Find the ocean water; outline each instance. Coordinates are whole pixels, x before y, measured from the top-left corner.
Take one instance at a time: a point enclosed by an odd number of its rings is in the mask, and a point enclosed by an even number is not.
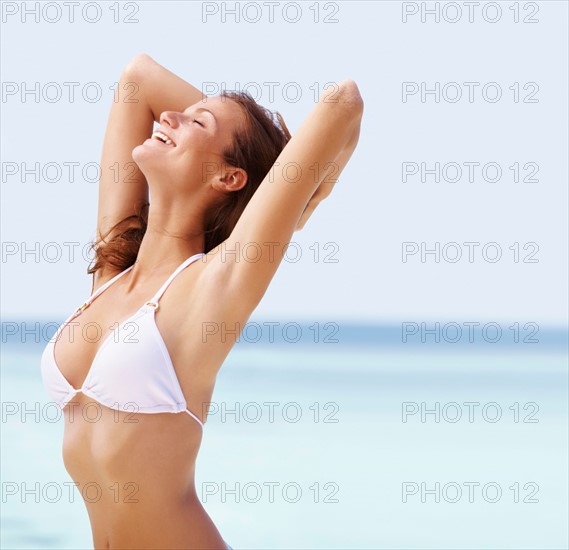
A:
[[[418,345],[407,347],[379,338],[356,338],[332,345],[322,342],[297,345],[282,342],[236,345],[218,375],[217,384],[198,459],[196,483],[203,504],[225,539],[233,548],[266,549],[559,549],[568,547],[568,378],[566,345],[556,335],[547,346],[486,346]],[[79,492],[74,488],[61,460],[63,417],[57,419],[41,381],[39,362],[43,344],[8,345],[2,350],[1,387],[2,409],[1,458],[2,474],[1,547],[7,549],[80,549],[93,547],[88,517]]]

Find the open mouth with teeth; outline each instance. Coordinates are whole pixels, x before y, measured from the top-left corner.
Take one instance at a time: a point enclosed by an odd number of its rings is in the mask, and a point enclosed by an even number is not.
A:
[[[175,143],[167,136],[163,133],[159,131],[155,131],[152,136],[152,138],[157,140],[167,145],[175,146]]]

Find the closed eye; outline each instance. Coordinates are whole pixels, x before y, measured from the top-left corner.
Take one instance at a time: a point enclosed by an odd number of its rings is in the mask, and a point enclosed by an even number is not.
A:
[[[193,122],[195,122],[199,124],[200,126],[204,127],[204,125],[196,119],[193,119]]]

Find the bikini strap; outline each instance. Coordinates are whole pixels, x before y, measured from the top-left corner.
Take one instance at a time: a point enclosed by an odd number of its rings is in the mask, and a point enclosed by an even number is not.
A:
[[[134,264],[129,267],[112,278],[100,287],[85,301],[83,305],[79,307],[76,311],[76,313],[81,311],[87,308],[92,302],[98,296],[123,275],[133,268]]]
[[[205,253],[198,253],[185,260],[172,274],[168,279],[148,303],[146,304],[153,305],[157,308],[161,297],[170,284],[179,273],[185,268],[196,260],[205,255]]]

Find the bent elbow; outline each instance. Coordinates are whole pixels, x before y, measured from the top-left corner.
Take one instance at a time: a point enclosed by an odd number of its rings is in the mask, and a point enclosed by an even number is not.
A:
[[[148,55],[148,54],[141,52],[132,57],[123,70],[123,74],[133,78],[141,77],[150,64],[154,62],[153,58]]]
[[[347,110],[352,117],[357,118],[361,118],[364,107],[364,102],[358,87],[355,81],[351,79],[346,79],[338,82],[336,91],[332,93],[328,92],[322,94],[321,101],[325,103],[334,103],[338,106],[341,106],[343,110]]]
[[[347,79],[340,82],[340,87],[345,102],[352,104],[355,108],[363,110],[363,106],[364,102],[359,89],[355,81],[351,79]]]

